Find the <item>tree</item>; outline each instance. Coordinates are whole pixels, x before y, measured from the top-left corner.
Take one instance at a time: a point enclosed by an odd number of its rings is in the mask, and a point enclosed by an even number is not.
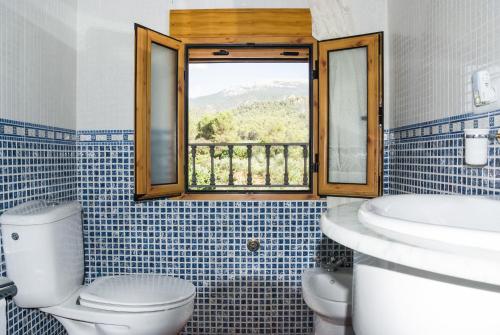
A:
[[[225,111],[214,114],[205,115],[201,119],[197,124],[197,130],[196,139],[201,139],[212,142],[225,142],[230,141],[233,137],[235,130],[235,126],[233,116],[229,111]]]

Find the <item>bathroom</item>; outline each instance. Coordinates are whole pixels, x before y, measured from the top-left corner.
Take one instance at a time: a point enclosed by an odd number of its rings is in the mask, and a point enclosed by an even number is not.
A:
[[[304,300],[303,273],[310,268],[328,268],[327,275],[350,271],[356,258],[347,238],[337,241],[337,233],[320,223],[322,215],[333,206],[346,206],[365,198],[403,194],[497,196],[500,189],[500,149],[497,140],[475,137],[484,141],[471,155],[486,150],[481,164],[468,164],[464,158],[464,130],[487,129],[490,135],[500,128],[500,104],[494,95],[482,106],[476,106],[473,80],[480,73],[487,73],[494,91],[500,89],[500,3],[495,0],[464,1],[356,0],[148,0],[0,0],[0,214],[29,201],[41,199],[53,202],[76,201],[82,206],[83,284],[87,286],[99,278],[145,273],[184,279],[195,287],[193,310],[182,327],[181,334],[320,334],[314,312]],[[183,40],[173,20],[181,20],[183,14],[200,10],[245,10],[284,10],[274,21],[289,23],[289,29],[306,30],[311,36],[296,51],[309,53],[305,66],[310,89],[309,136],[304,145],[304,178],[307,189],[273,194],[245,192],[205,194],[197,191],[187,196],[167,192],[149,198],[150,187],[139,193],[138,163],[141,126],[137,111],[141,88],[138,84],[138,40],[143,32],[163,40],[165,34]],[[375,112],[368,120],[375,120],[371,144],[378,154],[364,158],[363,170],[370,170],[370,188],[329,188],[332,184],[322,182],[328,156],[319,143],[318,131],[329,132],[320,113],[328,108],[328,100],[321,92],[325,78],[322,48],[342,48],[334,44],[361,36],[374,36],[378,64]],[[68,334],[67,329],[51,313],[17,306],[11,290],[0,304],[0,334]],[[2,226],[1,277],[12,277],[4,250],[14,236]],[[291,24],[291,16],[309,14],[307,25]],[[233,49],[218,42],[214,44],[217,52]],[[12,278],[17,287],[17,297],[23,296],[19,281]],[[189,172],[185,174],[190,186],[196,185]],[[290,149],[290,165],[293,157],[303,154]],[[348,137],[350,125],[339,125]],[[358,334],[378,335],[358,328]],[[321,69],[313,61],[317,52]],[[290,182],[302,177],[290,174]],[[273,40],[272,47],[284,45]]]

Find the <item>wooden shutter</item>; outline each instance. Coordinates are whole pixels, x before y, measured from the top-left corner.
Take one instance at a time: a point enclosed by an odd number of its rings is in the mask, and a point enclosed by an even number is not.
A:
[[[143,199],[179,195],[184,192],[184,44],[180,41],[136,24],[136,67],[135,90],[135,191],[136,199]]]
[[[382,124],[381,126],[382,96],[382,32],[319,42],[319,157],[318,190],[320,195],[332,195],[370,197],[378,196],[380,192]]]

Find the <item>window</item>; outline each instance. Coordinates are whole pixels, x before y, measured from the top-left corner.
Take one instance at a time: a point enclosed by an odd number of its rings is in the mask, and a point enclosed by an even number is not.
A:
[[[187,46],[188,60],[186,90],[187,98],[187,161],[188,170],[186,190],[190,192],[311,192],[311,106],[310,101],[312,66],[309,57],[310,47],[270,48],[265,46],[205,48]]]
[[[382,58],[380,33],[317,42],[311,37],[284,37],[254,36],[222,37],[215,32],[216,36],[176,39],[136,25],[135,190],[137,200],[169,196],[197,199],[209,197],[232,199],[238,198],[263,199],[312,199],[324,195],[373,197],[380,193],[381,166]],[[259,26],[253,15],[251,23]]]

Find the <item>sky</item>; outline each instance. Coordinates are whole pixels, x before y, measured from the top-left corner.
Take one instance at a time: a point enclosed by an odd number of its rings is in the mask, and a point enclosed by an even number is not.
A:
[[[306,81],[308,77],[309,64],[305,63],[198,63],[196,64],[189,64],[189,97],[193,98],[212,94],[226,89],[244,85],[276,80],[289,81]]]

